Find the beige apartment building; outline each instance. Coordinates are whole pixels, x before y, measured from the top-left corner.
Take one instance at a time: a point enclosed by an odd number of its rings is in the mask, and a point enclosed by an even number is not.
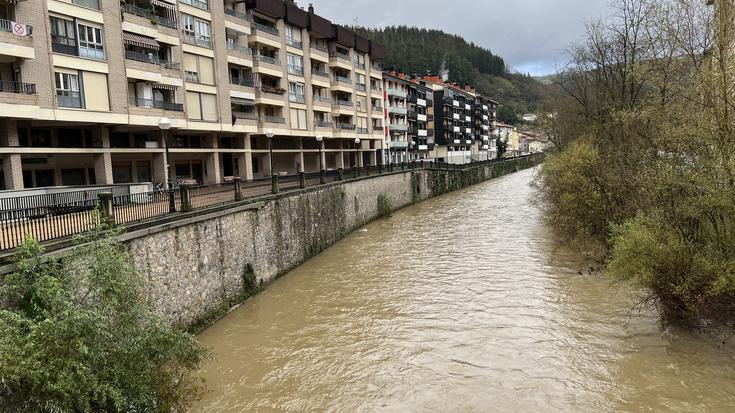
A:
[[[312,7],[305,11],[291,0],[123,0],[0,0],[0,127],[1,189],[15,189],[61,185],[83,185],[178,181],[219,183],[237,176],[251,180],[274,173],[289,174],[339,168],[379,163],[385,139],[381,60],[383,48],[315,14]],[[158,127],[162,118],[170,119],[172,128],[165,133]]]

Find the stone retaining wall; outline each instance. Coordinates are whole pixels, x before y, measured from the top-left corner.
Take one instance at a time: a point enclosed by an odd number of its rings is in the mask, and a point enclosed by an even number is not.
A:
[[[126,241],[135,265],[145,277],[148,291],[158,310],[173,323],[184,326],[196,325],[244,297],[243,290],[248,284],[247,276],[254,273],[257,284],[267,284],[335,243],[350,233],[380,216],[379,195],[387,198],[392,211],[417,202],[540,163],[543,157],[536,156],[509,160],[494,164],[458,170],[423,170],[402,172],[333,184],[267,198],[249,206],[202,216],[177,225],[148,230]]]

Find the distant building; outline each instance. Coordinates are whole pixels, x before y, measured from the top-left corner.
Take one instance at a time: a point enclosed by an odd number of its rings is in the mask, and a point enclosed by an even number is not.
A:
[[[537,120],[538,116],[534,114],[524,114],[522,117],[522,119],[526,122],[534,122]]]

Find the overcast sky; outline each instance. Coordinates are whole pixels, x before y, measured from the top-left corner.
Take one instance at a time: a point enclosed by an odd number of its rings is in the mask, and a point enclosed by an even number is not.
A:
[[[520,72],[542,75],[552,73],[557,65],[563,63],[563,50],[581,36],[584,23],[595,17],[604,16],[610,0],[296,0],[304,8],[312,1],[317,13],[339,24],[352,25],[356,16],[358,25],[370,27],[379,27],[391,25],[413,25],[425,28],[439,29],[449,33],[458,34],[504,58],[507,64]]]

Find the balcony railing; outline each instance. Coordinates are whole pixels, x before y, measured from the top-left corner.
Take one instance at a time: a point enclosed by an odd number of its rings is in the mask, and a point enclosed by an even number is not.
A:
[[[178,0],[182,3],[187,4],[200,9],[204,10],[208,10],[208,2],[203,1],[199,0]]]
[[[32,36],[32,25],[26,25],[20,24],[16,22],[10,21],[11,20],[0,19],[0,32],[7,32],[12,33],[19,36]],[[15,25],[20,25],[24,29],[20,35],[17,30],[13,30]]]
[[[358,83],[357,85],[356,83],[356,90],[365,92],[366,90],[366,86],[367,85]]]
[[[104,50],[100,49],[80,46],[78,49],[78,55],[81,57],[97,60],[102,60],[102,61],[106,59],[105,52]]]
[[[57,91],[57,102],[59,107],[82,108],[82,104],[81,95],[79,92],[65,91]]]
[[[240,19],[248,22],[252,22],[252,17],[250,14],[237,11],[233,9],[225,7],[224,11],[226,15],[229,15]]]
[[[378,63],[371,63],[371,68],[375,70],[383,72],[382,71],[382,66]]]
[[[232,113],[233,117],[237,119],[250,120],[258,120],[258,115],[254,111],[250,112],[242,112],[233,110]]]
[[[246,55],[253,56],[253,50],[249,47],[245,46],[241,46],[233,43],[228,42],[227,45],[227,49],[233,51],[246,54]]]
[[[349,130],[354,131],[356,128],[357,127],[353,124],[347,123],[337,123],[336,128],[342,130]]]
[[[185,80],[188,82],[194,82],[198,83],[199,81],[199,77],[198,73],[192,72],[185,72]]]
[[[277,58],[261,55],[255,55],[255,60],[259,62],[280,66],[280,60]]]
[[[230,76],[230,84],[248,87],[254,87],[254,80],[249,78],[243,77],[238,77]]]
[[[388,110],[390,112],[388,113],[403,115],[407,115],[408,111],[408,109],[404,107],[390,106]]]
[[[328,49],[326,45],[320,45],[316,43],[312,43],[311,46],[312,49],[325,53],[328,53]]]
[[[365,68],[365,64],[363,63],[357,63],[356,61],[355,66],[358,69],[364,70]]]
[[[339,52],[332,52],[334,53],[330,53],[330,58],[335,58],[339,59],[344,60],[351,64],[352,62],[349,55]]]
[[[289,93],[289,100],[290,102],[299,103],[305,103],[305,97],[303,94]]]
[[[399,89],[389,88],[388,87],[387,92],[388,96],[393,96],[401,98],[406,98],[408,94],[404,91]]]
[[[155,15],[150,9],[141,8],[136,6],[132,4],[125,4],[121,5],[122,11],[131,14],[141,17],[147,18],[155,21],[159,24],[168,27],[173,28],[177,28],[177,24],[175,20],[160,16]]]
[[[329,104],[331,103],[331,98],[329,97],[322,96],[318,95],[314,95],[313,97],[313,101],[315,102]]]
[[[182,31],[181,37],[184,42],[187,43],[207,48],[212,48],[211,38],[207,38],[196,35],[188,34]]]
[[[0,80],[0,92],[11,93],[34,94],[36,93],[36,85],[31,83],[27,83],[14,81]]]
[[[289,46],[299,49],[303,49],[303,42],[294,39],[288,38],[286,38],[286,44]]]
[[[76,45],[72,45],[56,41],[52,35],[52,51],[55,53],[65,54],[67,55],[78,56],[78,50]]]
[[[312,75],[326,78],[329,78],[329,74],[328,72],[317,69],[312,68]]]
[[[253,27],[258,31],[266,33],[271,35],[278,36],[279,36],[279,32],[277,28],[276,28],[259,23],[253,23]]]
[[[167,102],[159,100],[139,98],[131,97],[129,101],[130,105],[137,107],[146,108],[151,108],[172,111],[182,112],[184,108],[182,104],[171,102]]]
[[[358,134],[367,134],[368,132],[368,128],[356,128]]]
[[[333,102],[334,107],[335,106],[342,107],[353,107],[354,103],[350,101],[338,100],[337,100]]]
[[[304,77],[304,71],[303,67],[296,66],[292,65],[288,65],[288,70],[289,74],[291,74]]]
[[[281,117],[273,116],[268,116],[262,115],[258,118],[260,122],[265,123],[271,123],[284,124],[285,122],[285,118]]]
[[[72,0],[72,4],[78,5],[84,7],[93,9],[100,10],[100,1],[98,0]]]
[[[316,119],[315,125],[316,127],[321,128],[333,128],[333,123],[329,121],[317,120]]]
[[[373,105],[372,110],[377,112],[381,112],[383,111],[383,107],[379,106],[374,106]]]
[[[337,75],[336,75],[333,77],[333,81],[340,83],[351,85],[352,85],[352,80],[349,78]]]
[[[151,53],[148,54],[129,50],[125,50],[125,55],[126,59],[131,60],[158,65],[165,68],[169,69],[180,70],[180,63],[176,63],[168,61],[162,59],[158,56]]]
[[[408,131],[408,125],[402,124],[390,124],[389,127],[389,129],[396,131]]]

